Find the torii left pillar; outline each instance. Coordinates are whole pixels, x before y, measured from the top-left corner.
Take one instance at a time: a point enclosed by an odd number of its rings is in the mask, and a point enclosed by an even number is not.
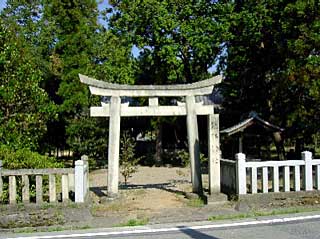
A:
[[[110,108],[109,131],[108,154],[108,197],[116,197],[118,193],[119,170],[119,158],[120,136],[120,131],[121,109],[121,98],[118,96],[112,96],[110,102]]]

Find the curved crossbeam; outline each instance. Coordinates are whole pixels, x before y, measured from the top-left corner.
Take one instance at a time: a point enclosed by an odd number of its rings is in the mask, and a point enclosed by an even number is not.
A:
[[[118,84],[110,83],[94,79],[84,75],[79,74],[80,81],[85,84],[88,85],[92,94],[104,96],[127,96],[132,97],[155,96],[176,96],[199,95],[204,95],[211,94],[213,89],[216,84],[220,83],[222,79],[221,75],[216,76],[209,79],[189,84],[165,85],[134,85]]]

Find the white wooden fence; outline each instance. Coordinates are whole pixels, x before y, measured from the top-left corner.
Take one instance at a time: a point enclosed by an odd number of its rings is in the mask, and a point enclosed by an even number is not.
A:
[[[75,162],[75,168],[64,168],[42,169],[30,169],[8,170],[2,168],[2,163],[0,160],[0,205],[2,202],[4,191],[4,179],[8,176],[9,187],[8,185],[9,204],[17,204],[17,195],[21,193],[22,197],[22,203],[30,203],[30,178],[35,176],[35,181],[36,203],[39,204],[44,201],[44,190],[43,179],[45,175],[48,180],[48,202],[53,203],[58,202],[57,197],[57,192],[62,195],[61,201],[64,202],[70,201],[69,192],[74,190],[75,202],[80,203],[85,202],[89,189],[89,175],[88,156],[82,156],[81,159]],[[58,192],[57,187],[57,179],[61,181],[61,187]],[[20,187],[17,187],[17,179],[20,183]],[[18,193],[17,188],[22,191]]]
[[[312,153],[307,151],[306,151],[301,154],[302,160],[264,161],[256,162],[246,161],[246,157],[245,154],[241,153],[236,154],[235,168],[236,174],[236,191],[238,195],[250,193],[253,194],[261,192],[262,193],[275,192],[284,191],[282,192],[297,191],[302,191],[320,190],[320,159],[312,159]],[[234,182],[228,182],[231,184]]]

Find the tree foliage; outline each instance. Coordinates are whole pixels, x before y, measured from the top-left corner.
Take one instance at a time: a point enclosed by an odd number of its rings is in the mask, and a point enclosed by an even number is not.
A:
[[[97,3],[93,0],[79,1],[43,1],[44,12],[43,17],[46,26],[41,33],[43,39],[42,44],[43,49],[46,49],[44,57],[48,63],[47,66],[48,77],[47,86],[53,86],[54,91],[51,94],[57,105],[59,110],[59,120],[51,123],[51,133],[57,136],[51,140],[57,143],[60,141],[54,139],[59,137],[62,141],[62,145],[68,145],[73,152],[75,157],[79,157],[84,151],[83,143],[87,142],[83,139],[87,136],[82,134],[85,130],[80,129],[81,125],[84,125],[88,117],[88,110],[90,103],[90,99],[88,90],[86,86],[80,83],[78,73],[90,75],[94,72],[94,41],[98,27],[97,20]],[[96,121],[92,119],[92,128],[96,127]],[[90,156],[92,152],[86,151]],[[90,147],[85,148],[90,150]]]
[[[287,137],[307,137],[320,130],[316,123],[319,119],[319,109],[320,101],[319,94],[320,60],[319,56],[320,44],[320,26],[319,5],[318,1],[303,1],[299,0],[293,1],[282,0],[280,1],[235,1],[234,11],[229,20],[231,37],[227,45],[226,67],[224,87],[225,107],[227,109],[226,116],[229,125],[240,119],[244,115],[253,110],[259,113],[265,118],[285,128]]]
[[[223,46],[223,38],[227,31],[224,24],[221,23],[222,16],[226,11],[229,5],[214,1],[192,1],[186,0],[176,1],[166,0],[158,1],[154,0],[132,1],[125,1],[110,1],[114,12],[110,18],[110,26],[112,30],[118,34],[127,38],[137,47],[141,50],[140,63],[141,61],[141,74],[149,84],[160,84],[181,82],[194,82],[208,77],[208,70],[215,62]]]
[[[223,88],[225,113],[222,122],[227,126],[236,122],[244,115],[254,110],[264,118],[287,129],[286,136],[290,138],[306,138],[320,131],[319,121],[320,89],[319,77],[320,73],[319,59],[320,39],[319,1],[313,0],[309,1],[297,0],[229,1],[151,0],[112,0],[103,12],[99,12],[96,0],[39,0],[29,1],[7,0],[7,7],[1,11],[0,29],[0,142],[16,149],[26,147],[34,150],[51,152],[52,147],[70,148],[76,157],[83,153],[104,159],[107,133],[105,120],[89,118],[89,106],[100,104],[100,98],[91,96],[87,87],[79,82],[78,73],[86,74],[98,79],[116,83],[137,84],[166,84],[189,83],[205,79],[210,76],[209,69],[220,59],[220,70],[224,71],[225,77]],[[135,58],[132,55],[132,48],[139,50],[139,56]],[[103,26],[99,21],[102,14],[108,26]],[[152,125],[161,129],[161,120]]]
[[[46,131],[46,123],[49,118],[55,117],[55,107],[50,101],[46,92],[41,87],[43,80],[41,71],[36,67],[35,60],[24,36],[16,34],[15,29],[15,25],[6,25],[6,21],[0,20],[0,108],[0,139],[1,143],[11,146],[13,148],[29,148],[37,151],[39,146],[39,142]]]
[[[58,148],[62,149],[71,148],[75,157],[84,153],[100,159],[105,158],[107,131],[106,133],[107,124],[105,120],[90,118],[89,113],[89,106],[101,104],[99,97],[90,96],[88,88],[79,81],[78,73],[85,74],[110,82],[129,83],[134,83],[134,61],[131,55],[131,47],[126,39],[117,37],[98,22],[99,11],[95,0],[52,1],[44,0],[26,1],[8,0],[5,8],[1,13],[2,22],[1,27],[7,26],[5,30],[10,29],[11,34],[1,31],[2,54],[3,64],[2,79],[12,83],[9,88],[4,83],[5,89],[1,92],[14,91],[6,101],[11,100],[10,104],[19,114],[21,124],[30,131],[35,131],[26,137],[22,137],[26,130],[19,135],[11,132],[12,128],[21,129],[5,118],[1,121],[6,123],[2,131],[3,139],[8,142],[16,140],[13,144],[17,148],[25,146],[27,138],[31,141],[30,146],[34,151],[40,147],[36,144],[41,138],[41,150],[49,152],[53,149]],[[29,111],[29,119],[20,114]],[[34,124],[27,127],[29,121]],[[48,107],[43,106],[48,102]],[[29,120],[31,114],[33,118]]]
[[[132,44],[128,40],[127,38],[118,36],[111,31],[104,28],[101,28],[95,39],[94,52],[95,62],[96,66],[93,75],[98,79],[103,80],[108,82],[124,84],[135,84],[135,76],[137,69],[137,60],[133,57],[131,52],[132,48]]]
[[[130,136],[129,132],[125,131],[122,135],[121,140],[121,145],[120,164],[121,168],[120,171],[122,175],[124,178],[124,184],[127,185],[128,181],[128,180],[137,170],[137,166],[138,162],[140,159],[135,156],[135,149],[136,143],[134,137]]]
[[[205,79],[210,76],[209,69],[217,60],[224,47],[224,39],[228,33],[226,25],[222,23],[224,15],[230,7],[228,3],[217,1],[199,1],[181,0],[177,1],[169,0],[151,0],[133,1],[121,0],[119,1],[110,1],[112,8],[109,9],[109,14],[110,29],[118,36],[126,39],[140,51],[136,84],[166,84],[189,83]],[[152,120],[152,124],[156,130],[156,149],[155,160],[157,164],[161,164],[162,138],[162,126],[164,119],[157,118]],[[175,119],[171,118],[167,118],[168,122],[175,123]]]

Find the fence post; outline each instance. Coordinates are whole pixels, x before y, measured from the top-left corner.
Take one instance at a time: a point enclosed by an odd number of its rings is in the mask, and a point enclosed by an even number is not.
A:
[[[81,155],[81,159],[84,163],[84,176],[85,182],[84,180],[85,193],[84,197],[86,197],[86,196],[89,191],[89,160],[87,155],[83,155],[82,157]]]
[[[36,203],[39,204],[43,202],[43,176],[41,175],[36,175]]]
[[[74,180],[74,172],[72,173],[67,174],[68,179],[68,183],[69,191],[73,191],[73,193],[75,189]]]
[[[17,193],[16,188],[16,176],[9,176],[9,203],[12,204],[16,204],[16,197]]]
[[[75,202],[78,203],[83,203],[84,201],[84,193],[85,195],[84,188],[84,161],[80,160],[77,160],[75,163]]]
[[[245,158],[246,158],[245,154],[241,153],[239,153],[235,155],[236,161],[236,178],[237,194],[246,194],[246,169],[245,165],[246,161]]]
[[[305,178],[304,180],[305,182],[305,189],[306,191],[310,191],[313,190],[313,180],[312,163],[312,153],[308,151],[305,151],[301,153],[302,160],[306,161],[305,162],[305,170],[304,174]]]

